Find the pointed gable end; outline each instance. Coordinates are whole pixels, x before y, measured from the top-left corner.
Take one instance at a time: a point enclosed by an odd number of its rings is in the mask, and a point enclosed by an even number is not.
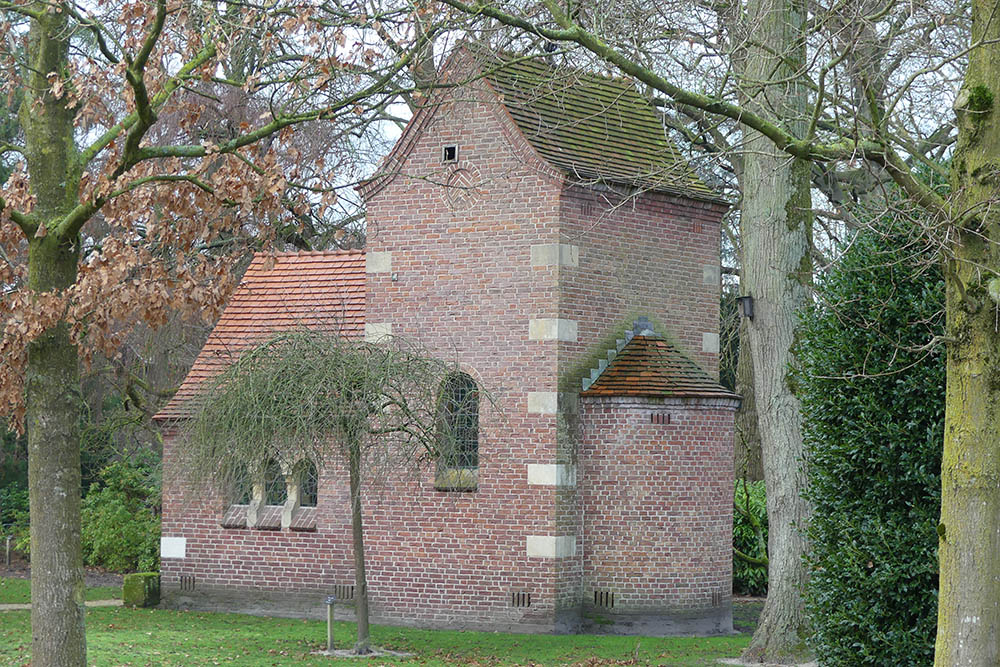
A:
[[[443,78],[451,84],[466,82],[471,85],[482,78],[533,152],[570,182],[584,185],[611,184],[663,192],[703,202],[727,203],[698,177],[665,131],[665,127],[650,100],[640,94],[632,82],[550,64],[541,56],[492,55],[479,46],[466,45],[457,49],[442,68]],[[358,187],[363,197],[369,198],[400,171],[409,151],[453,88],[444,88],[431,95],[428,103],[416,112],[377,173]]]

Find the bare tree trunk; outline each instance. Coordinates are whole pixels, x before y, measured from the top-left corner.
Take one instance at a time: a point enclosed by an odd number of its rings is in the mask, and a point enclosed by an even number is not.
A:
[[[796,661],[807,654],[805,614],[801,596],[807,573],[802,558],[806,545],[803,533],[810,509],[801,495],[806,483],[802,460],[803,448],[799,403],[788,380],[798,314],[807,299],[805,284],[812,278],[809,251],[811,223],[810,164],[790,158],[763,136],[748,129],[745,139],[741,246],[742,256],[741,290],[754,298],[754,318],[747,327],[753,371],[754,395],[762,448],[769,528],[769,592],[758,627],[744,658],[772,662]],[[745,64],[740,81],[750,109],[780,124],[797,136],[805,135],[808,96],[796,71],[805,64],[803,29],[806,14],[800,0],[753,0],[747,5]]]
[[[736,478],[751,481],[764,480],[764,465],[753,385],[753,367],[749,342],[748,321],[744,320],[739,325],[739,353],[736,370],[736,392],[743,398],[736,414],[736,434],[734,452],[734,470]]]
[[[996,0],[974,0],[972,42],[982,44],[971,50],[965,82],[955,104],[959,127],[959,141],[953,160],[952,187],[958,198],[957,215],[970,216],[958,226],[954,255],[945,265],[948,348],[945,435],[942,463],[942,503],[939,536],[940,583],[935,665],[1000,665],[1000,527],[1000,381],[1000,335],[996,332],[1000,307],[1000,214],[996,211],[998,154],[1000,150],[1000,117],[994,107],[1000,99],[1000,24],[995,17],[1000,5]]]
[[[355,577],[355,612],[357,624],[357,639],[354,651],[360,655],[370,653],[369,609],[366,576],[361,493],[361,453],[359,443],[350,444],[349,467]]]
[[[33,637],[32,664],[46,667],[85,665],[84,592],[80,530],[81,478],[80,468],[79,423],[81,400],[77,350],[70,340],[67,325],[61,323],[47,331],[29,346],[26,382],[30,506],[32,631]],[[78,263],[75,249],[47,238],[34,240],[30,249],[32,270],[29,282],[34,290],[72,284]]]
[[[43,667],[86,666],[84,615],[84,589],[80,537],[81,480],[79,442],[79,420],[81,400],[77,350],[70,339],[66,324],[54,324],[29,346],[25,383],[29,458],[29,482],[32,577],[32,664]],[[54,96],[47,75],[66,71],[70,35],[64,9],[53,7],[32,20],[28,41],[28,83],[20,112],[32,192],[36,199],[35,216],[44,226],[29,239],[28,286],[34,293],[64,290],[76,282],[79,238],[59,238],[57,224],[76,202],[79,180],[73,138],[73,113],[66,96]]]

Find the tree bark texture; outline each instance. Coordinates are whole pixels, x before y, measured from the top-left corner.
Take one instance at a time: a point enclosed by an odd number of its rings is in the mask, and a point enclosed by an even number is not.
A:
[[[85,665],[84,594],[80,530],[81,485],[79,423],[81,400],[77,350],[70,340],[67,325],[58,323],[29,346],[26,385],[30,507],[32,631],[32,664],[46,667]],[[77,261],[75,249],[52,238],[34,239],[30,249],[31,268],[30,283],[34,289],[70,284],[75,280]]]
[[[764,480],[764,466],[759,429],[757,419],[757,408],[754,396],[753,377],[753,366],[749,343],[749,321],[744,319],[739,325],[739,353],[736,370],[736,391],[741,397],[741,403],[736,415],[736,426],[734,456],[734,470],[736,478],[751,481]]]
[[[355,576],[355,612],[357,624],[357,638],[355,649],[358,655],[370,653],[369,604],[366,577],[361,490],[361,453],[359,444],[351,444],[349,448],[349,468]]]
[[[945,266],[948,347],[945,434],[942,464],[942,503],[939,536],[940,582],[935,664],[942,667],[1000,664],[1000,335],[997,324],[1000,317],[1000,215],[996,210],[1000,165],[1000,117],[995,107],[1000,98],[1000,23],[997,19],[1000,4],[995,0],[973,0],[972,44],[983,43],[971,51],[965,82],[955,104],[960,137],[952,166],[952,187],[957,199],[955,213],[958,220],[957,241]]]
[[[25,386],[27,412],[32,580],[32,664],[42,667],[85,666],[84,589],[80,536],[80,512],[81,490],[79,422],[81,401],[78,354],[64,322],[50,327],[29,346]],[[73,113],[66,95],[54,96],[47,74],[63,74],[67,69],[70,31],[67,26],[67,12],[50,9],[32,21],[28,39],[29,70],[25,98],[21,106],[21,125],[24,130],[27,167],[36,204],[33,213],[41,226],[29,240],[29,288],[36,293],[65,290],[77,280],[79,237],[63,238],[57,232],[59,222],[76,202],[79,180],[76,149],[73,140]]]
[[[809,515],[809,505],[801,496],[805,483],[800,407],[789,380],[798,315],[807,300],[806,285],[812,276],[809,249],[811,224],[810,165],[778,150],[762,135],[748,129],[744,142],[743,206],[741,218],[742,292],[754,298],[754,319],[747,327],[753,371],[754,395],[763,456],[769,526],[769,586],[767,600],[756,631],[744,659],[772,662],[796,661],[809,652],[805,646],[806,626],[802,595],[807,576],[802,557],[807,547],[803,532]],[[808,95],[796,71],[805,64],[804,32],[805,10],[800,0],[750,0],[744,22],[747,41],[741,85],[748,107],[798,136],[805,135]]]

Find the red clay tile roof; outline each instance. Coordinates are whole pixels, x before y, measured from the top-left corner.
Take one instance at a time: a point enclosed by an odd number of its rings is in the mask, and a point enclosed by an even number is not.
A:
[[[585,397],[604,396],[685,397],[720,398],[739,398],[731,392],[714,380],[694,362],[686,357],[663,338],[646,335],[636,335],[628,341],[581,395]]]
[[[266,268],[271,255],[257,254],[254,258],[184,381],[169,403],[153,417],[160,420],[189,418],[201,383],[220,372],[244,350],[265,340],[276,332],[302,326],[335,330],[348,337],[362,337],[364,328],[366,276],[365,271],[365,255],[363,251],[280,253],[273,256],[274,267]]]

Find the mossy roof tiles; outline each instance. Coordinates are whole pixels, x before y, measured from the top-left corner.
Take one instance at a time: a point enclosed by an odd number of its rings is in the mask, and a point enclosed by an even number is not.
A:
[[[478,54],[484,76],[527,140],[544,159],[573,178],[585,183],[600,182],[625,184],[645,189],[652,189],[706,201],[720,201],[719,196],[701,181],[667,135],[659,116],[649,100],[640,94],[630,82],[566,68],[556,68],[539,59],[498,59]]]
[[[363,251],[281,253],[270,255],[257,253],[184,381],[170,401],[153,417],[160,420],[181,419],[191,415],[202,384],[219,373],[245,350],[265,340],[276,332],[302,326],[338,331],[344,336],[361,338],[364,331],[365,299],[365,255]],[[273,266],[268,265],[273,256]]]

